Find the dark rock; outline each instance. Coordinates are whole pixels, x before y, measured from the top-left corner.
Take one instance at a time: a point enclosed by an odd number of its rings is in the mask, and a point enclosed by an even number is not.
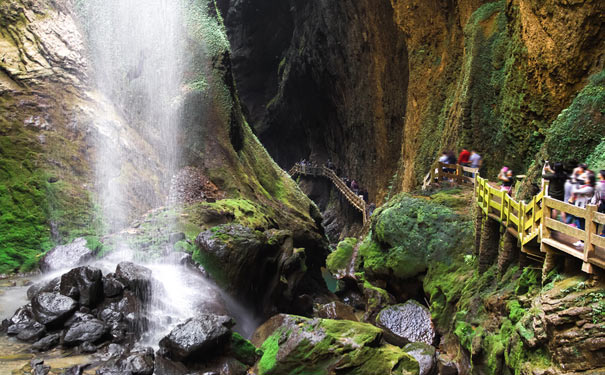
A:
[[[165,349],[173,359],[183,360],[188,358],[195,354],[196,358],[203,359],[204,355],[211,349],[219,348],[227,343],[231,335],[230,329],[234,324],[233,320],[227,316],[208,314],[187,320],[185,323],[180,324],[170,332],[170,334],[162,339],[159,344],[161,348]]]
[[[135,297],[133,293],[129,291],[125,291],[121,300],[116,302],[106,302],[99,307],[98,318],[104,322],[109,328],[109,332],[114,342],[121,342],[130,336],[138,337],[147,327],[147,322],[143,314],[143,306],[141,301]]]
[[[318,308],[317,313],[318,317],[322,318],[342,320],[347,320],[358,321],[358,320],[354,313],[354,309],[350,306],[338,301],[335,301],[330,303],[322,305]]]
[[[180,362],[174,361],[162,355],[160,355],[159,351],[155,358],[155,375],[186,375],[192,373],[184,364]]]
[[[413,342],[415,343],[410,343],[404,346],[403,350],[415,358],[419,365],[419,375],[432,375],[436,367],[436,350],[433,346],[420,342]]]
[[[124,284],[112,277],[107,277],[103,279],[103,292],[106,297],[115,297],[120,295],[124,289]]]
[[[120,262],[116,268],[115,277],[119,281],[132,291],[143,301],[147,301],[151,295],[152,279],[152,271],[146,267],[140,266],[130,262]]]
[[[66,370],[62,375],[82,375],[85,369],[89,367],[91,365],[89,364],[85,364],[83,365],[79,365],[73,366]]]
[[[79,301],[80,305],[91,307],[94,307],[103,297],[103,288],[102,273],[99,269],[87,266],[72,269],[61,276],[60,290],[61,294],[71,297]]]
[[[50,371],[50,366],[44,365],[44,361],[41,359],[32,359],[30,363],[32,370],[32,375],[47,375]]]
[[[66,332],[63,341],[66,345],[77,345],[86,342],[94,343],[100,340],[104,336],[107,331],[107,328],[103,322],[97,319],[91,319],[78,322],[72,325]]]
[[[27,293],[27,299],[31,300],[36,297],[40,293],[44,292],[51,293],[59,293],[60,291],[61,277],[57,277],[53,279],[48,281],[42,281],[34,284],[28,288]]]
[[[81,344],[79,348],[82,353],[93,353],[97,351],[97,346],[91,342],[85,342]]]
[[[174,244],[179,241],[187,239],[184,233],[180,232],[177,233],[171,233],[169,236],[169,242],[170,244]]]
[[[17,338],[22,341],[29,342],[35,342],[41,338],[46,334],[46,330],[45,326],[35,321],[29,326],[25,327],[17,334]]]
[[[60,340],[60,336],[58,333],[54,333],[42,338],[36,342],[32,345],[32,349],[39,351],[46,351],[51,349],[55,347],[59,344]]]
[[[395,345],[402,346],[411,342],[422,342],[432,346],[435,337],[435,330],[431,318],[429,310],[414,300],[410,300],[403,304],[390,306],[382,310],[378,315],[376,319],[377,325],[385,330],[385,339]]]
[[[103,367],[99,369],[96,372],[97,375],[133,375],[133,374],[129,372],[125,372],[119,369],[111,367]]]
[[[47,326],[61,323],[69,317],[77,308],[77,302],[71,298],[60,294],[43,292],[37,295],[32,301],[32,307],[33,313],[37,321]]]
[[[134,375],[152,375],[154,372],[154,360],[155,356],[152,348],[148,347],[147,348],[139,349],[131,352],[124,360],[120,362],[120,368],[125,372],[130,373]]]
[[[89,261],[95,257],[93,253],[86,245],[87,243],[85,238],[77,238],[72,243],[55,247],[43,256],[39,263],[40,270],[43,272],[48,272],[54,270],[64,269],[74,267]]]
[[[35,322],[33,313],[30,305],[29,304],[20,308],[15,312],[11,318],[7,320],[7,335],[17,335],[21,330],[25,329],[30,326]]]

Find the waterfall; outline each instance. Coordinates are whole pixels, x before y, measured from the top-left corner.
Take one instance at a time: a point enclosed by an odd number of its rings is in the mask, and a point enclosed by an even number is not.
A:
[[[111,233],[123,229],[135,213],[131,195],[136,195],[150,206],[155,207],[166,204],[166,195],[172,174],[178,166],[179,154],[177,140],[179,129],[179,103],[185,63],[183,9],[179,0],[87,0],[82,6],[94,70],[93,74],[96,87],[111,102],[118,115],[99,120],[103,131],[97,143],[96,177],[100,206]],[[150,146],[157,159],[133,155],[130,150],[139,146],[135,142],[144,142]],[[153,175],[130,186],[133,169],[150,171]]]

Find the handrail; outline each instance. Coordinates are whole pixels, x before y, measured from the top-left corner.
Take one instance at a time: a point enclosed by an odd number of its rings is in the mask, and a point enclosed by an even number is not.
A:
[[[431,184],[444,180],[449,180],[455,183],[471,185],[474,184],[474,180],[473,176],[477,174],[480,168],[475,168],[458,165],[439,162],[435,162],[431,167],[423,182],[422,190],[426,190]]]
[[[605,254],[597,254],[597,246],[605,249],[605,238],[597,235],[597,224],[605,224],[605,214],[598,213],[595,205],[589,205],[585,208],[578,207],[567,203],[556,200],[545,195],[546,187],[526,203],[522,201],[516,201],[505,192],[490,185],[488,180],[477,176],[475,180],[475,202],[485,215],[501,223],[508,231],[516,236],[523,250],[528,243],[534,239],[539,243],[542,253],[554,250],[561,251],[583,261],[582,270],[591,274],[595,265],[605,270]],[[585,231],[551,218],[553,209],[585,220]],[[559,235],[563,235],[574,240],[584,240],[584,249],[582,250],[569,245],[569,241]],[[560,233],[553,236],[553,232]]]
[[[364,226],[368,221],[367,205],[365,201],[348,187],[338,176],[333,170],[324,166],[321,167],[305,166],[299,164],[295,164],[289,171],[289,176],[294,176],[298,174],[302,175],[321,176],[328,178],[345,197],[350,204],[362,213]]]

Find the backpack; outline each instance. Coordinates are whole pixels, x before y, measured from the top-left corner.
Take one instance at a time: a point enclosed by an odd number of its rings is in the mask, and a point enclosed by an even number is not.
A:
[[[605,213],[605,193],[604,195],[602,191],[596,190],[595,193],[593,200],[594,204],[597,205],[597,211],[600,213]]]

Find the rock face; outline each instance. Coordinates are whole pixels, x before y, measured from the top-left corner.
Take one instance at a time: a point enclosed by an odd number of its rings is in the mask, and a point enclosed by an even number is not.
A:
[[[385,338],[390,342],[396,345],[404,345],[408,343],[421,342],[429,345],[433,345],[435,338],[435,330],[431,318],[430,311],[416,301],[410,300],[405,303],[388,307],[382,310],[377,317],[376,322],[379,326],[385,329],[386,333]]]
[[[205,357],[209,351],[225,344],[229,339],[231,335],[230,329],[234,324],[233,320],[229,317],[225,316],[211,315],[204,315],[194,318],[192,318],[181,324],[171,331],[169,335],[164,338],[160,341],[160,347],[166,350],[173,359],[180,360],[185,360],[195,355],[197,359],[201,359]]]
[[[89,261],[95,256],[87,246],[86,238],[77,238],[72,243],[55,247],[42,257],[39,264],[40,270],[44,272],[71,268]]]
[[[249,304],[266,316],[274,314],[277,310],[304,313],[308,312],[306,308],[299,308],[294,302],[296,297],[304,293],[321,293],[325,288],[325,284],[309,279],[306,273],[306,249],[293,248],[293,234],[288,231],[269,230],[261,233],[246,226],[236,225],[222,225],[200,233],[195,241],[208,272],[220,285],[237,296],[242,301]]]
[[[253,342],[263,341],[261,348],[265,352],[255,368],[259,375],[270,374],[330,373],[336,370],[352,374],[378,375],[399,374],[418,374],[419,368],[416,360],[399,348],[388,344],[380,345],[382,330],[369,324],[347,321],[323,319],[307,319],[300,317],[284,315],[277,315],[262,325],[253,336]]]
[[[382,202],[392,178],[396,189],[413,189],[442,150],[464,147],[475,148],[485,157],[486,168],[492,173],[504,164],[520,170],[530,164],[550,124],[585,84],[589,76],[603,69],[602,51],[605,45],[602,2],[580,2],[571,7],[566,2],[523,0],[485,2],[476,0],[440,1],[390,0],[325,3],[223,0],[219,2],[233,48],[234,74],[243,103],[251,114],[250,119],[264,143],[282,166],[287,167],[300,158],[333,158],[347,176],[357,176],[369,189],[374,201]],[[515,135],[513,139],[499,134]]]

